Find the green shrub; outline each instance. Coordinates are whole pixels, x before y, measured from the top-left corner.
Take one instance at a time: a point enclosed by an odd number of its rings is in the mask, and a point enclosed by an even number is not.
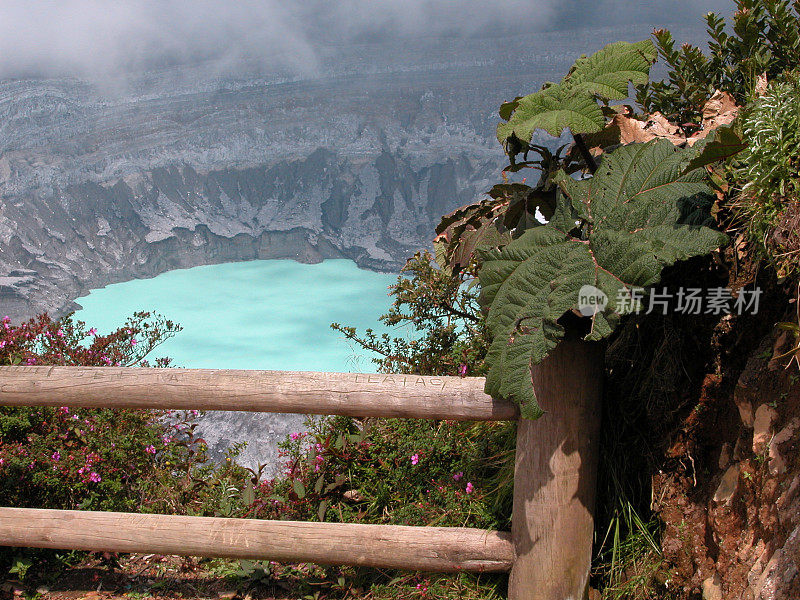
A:
[[[737,175],[744,183],[739,203],[753,239],[769,251],[783,272],[792,270],[791,263],[800,249],[800,242],[796,233],[798,214],[797,204],[800,193],[800,83],[795,75],[781,82],[772,83],[766,92],[749,110],[744,123],[744,135],[750,145],[743,154]]]
[[[426,375],[481,375],[488,343],[485,320],[481,312],[475,291],[450,273],[435,266],[432,255],[426,251],[415,254],[404,266],[395,284],[390,287],[390,295],[395,299],[388,313],[379,318],[385,325],[398,328],[400,334],[394,337],[385,333],[379,336],[370,328],[361,336],[354,328],[335,323],[331,326],[362,347],[378,354],[373,360],[381,372]]]
[[[681,125],[699,124],[703,106],[717,89],[729,93],[743,106],[753,98],[760,79],[764,74],[769,81],[800,64],[800,15],[797,2],[786,0],[735,0],[736,10],[729,25],[720,14],[710,13],[706,16],[709,53],[705,54],[699,47],[684,42],[677,50],[670,30],[660,29],[653,32],[659,55],[668,68],[667,78],[661,82],[653,82],[637,87],[636,101],[648,112],[658,111]]]
[[[67,407],[0,407],[0,505],[21,507],[203,514],[216,514],[222,507],[216,487],[222,482],[241,487],[247,472],[230,461],[219,467],[209,462],[204,442],[195,435],[197,411],[184,412],[108,409],[71,409]],[[165,340],[178,332],[181,328],[157,315],[137,313],[116,331],[103,335],[70,317],[58,320],[43,315],[15,327],[7,317],[0,321],[0,364],[96,366],[123,365],[147,365],[148,355]],[[156,365],[167,366],[170,359],[162,358],[154,361]]]
[[[258,517],[340,522],[360,522],[392,524],[456,526],[503,529],[509,528],[510,506],[508,496],[497,495],[498,466],[509,461],[508,437],[513,438],[513,428],[508,424],[496,423],[485,426],[459,422],[410,419],[376,419],[361,423],[347,416],[309,420],[306,433],[294,433],[282,445],[281,454],[285,462],[283,476],[259,486],[254,507]],[[495,434],[487,435],[487,427]]]

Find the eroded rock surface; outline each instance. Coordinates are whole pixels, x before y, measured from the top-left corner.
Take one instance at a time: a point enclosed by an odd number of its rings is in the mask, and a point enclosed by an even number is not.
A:
[[[701,466],[702,447],[697,443],[686,446],[686,456],[696,460],[698,476],[680,477],[675,474],[660,474],[654,478],[655,491],[662,498],[657,507],[665,524],[664,551],[673,568],[673,578],[680,582],[689,597],[700,590],[703,598],[723,598],[727,600],[795,600],[800,597],[800,411],[800,378],[796,366],[774,368],[768,357],[774,341],[770,335],[749,357],[735,387],[734,400],[725,398],[718,388],[708,388],[702,400],[718,407],[719,415],[735,413],[739,419],[738,426],[719,428],[723,416],[705,417],[721,438],[730,437],[722,445],[714,468]],[[697,437],[709,443],[714,436]]]
[[[397,269],[412,252],[429,246],[433,230],[442,214],[479,197],[498,179],[505,160],[494,136],[499,103],[564,72],[587,45],[558,34],[414,43],[386,48],[368,44],[334,49],[315,75],[247,74],[214,79],[199,66],[148,73],[121,81],[93,83],[70,80],[0,80],[0,309],[18,320],[43,310],[65,312],[75,298],[90,289],[116,281],[153,276],[169,269],[236,260],[279,257],[314,262],[327,257],[350,257],[363,267],[382,270]],[[600,33],[611,39],[625,33],[611,30]]]

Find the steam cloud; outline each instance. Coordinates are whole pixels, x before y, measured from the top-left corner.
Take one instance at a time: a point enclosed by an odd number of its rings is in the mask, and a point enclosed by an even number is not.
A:
[[[617,0],[406,0],[300,0],[294,3],[272,0],[0,0],[0,77],[39,75],[101,76],[131,70],[200,61],[234,64],[242,59],[257,60],[264,66],[303,71],[315,69],[319,45],[391,36],[413,36],[470,35],[493,29],[530,31],[558,27],[636,22],[660,23],[666,13],[692,20],[707,10],[730,10],[730,0],[664,0],[654,8],[651,2],[624,2]]]

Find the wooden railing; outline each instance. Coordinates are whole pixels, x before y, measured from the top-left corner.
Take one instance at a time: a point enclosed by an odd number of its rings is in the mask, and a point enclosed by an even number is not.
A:
[[[508,596],[513,600],[581,600],[587,585],[592,535],[591,505],[593,501],[596,405],[599,397],[597,355],[590,345],[565,343],[538,371],[538,398],[543,407],[556,400],[564,409],[539,422],[520,421],[518,432],[512,533],[475,529],[302,522],[15,508],[0,508],[0,545],[27,547],[265,559],[288,562],[353,565],[444,572],[512,572]],[[515,405],[486,396],[482,378],[437,377],[264,371],[0,366],[0,405],[164,409],[194,409],[469,420],[516,420],[519,414]]]

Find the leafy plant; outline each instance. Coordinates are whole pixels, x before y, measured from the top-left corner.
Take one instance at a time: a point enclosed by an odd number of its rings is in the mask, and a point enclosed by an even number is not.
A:
[[[538,181],[533,187],[521,182],[497,184],[488,194],[489,198],[459,209],[444,217],[436,230],[437,261],[443,270],[459,275],[473,271],[475,250],[481,246],[500,246],[519,236],[530,227],[551,218],[556,205],[555,175],[561,171],[573,173],[585,168],[592,172],[598,167],[584,139],[584,134],[594,134],[601,131],[614,111],[607,106],[608,101],[627,98],[629,83],[643,83],[648,80],[650,67],[656,58],[656,51],[651,41],[645,40],[637,43],[619,42],[608,45],[590,57],[582,57],[576,62],[562,82],[546,84],[541,91],[502,104],[499,113],[503,121],[497,126],[497,136],[509,158],[508,172],[514,172],[531,167],[541,172]],[[533,133],[540,128],[554,136],[560,136],[566,128],[572,133],[577,151],[565,153],[566,144],[554,150],[532,143]],[[516,161],[521,153],[524,160]],[[530,152],[537,156],[529,159]]]
[[[536,418],[541,415],[530,376],[530,366],[543,360],[565,335],[559,320],[567,312],[578,309],[579,290],[589,284],[613,300],[604,309],[593,314],[587,340],[598,340],[610,335],[620,316],[638,308],[632,291],[658,282],[662,268],[682,259],[709,252],[725,241],[724,235],[706,226],[687,224],[684,219],[693,207],[712,203],[702,171],[683,172],[688,153],[677,149],[668,141],[655,141],[621,148],[606,159],[594,178],[577,181],[563,174],[558,180],[563,195],[552,219],[545,225],[534,227],[502,249],[484,251],[479,275],[483,302],[489,307],[488,325],[494,335],[488,356],[487,394],[514,399],[521,404],[523,417]]]
[[[771,84],[765,94],[750,109],[744,123],[744,134],[749,143],[747,150],[742,154],[737,175],[744,183],[739,204],[752,238],[763,248],[769,251],[783,274],[792,271],[797,254],[800,250],[800,238],[796,232],[800,221],[800,208],[796,205],[800,199],[800,84],[795,73],[784,81]]]
[[[266,583],[271,579],[272,570],[268,561],[239,560],[239,570],[236,574],[238,578],[244,580],[241,585],[246,588],[255,586],[260,583]]]
[[[654,36],[658,53],[668,67],[666,80],[659,82],[645,82],[637,88],[636,101],[648,112],[659,111],[669,118],[690,128],[698,126],[703,106],[718,89],[731,94],[740,105],[744,105],[754,97],[760,81],[773,79],[800,64],[800,14],[797,3],[789,0],[736,0],[736,9],[729,27],[721,14],[709,13],[706,17],[706,28],[710,39],[708,56],[697,46],[683,43],[678,50],[671,32],[665,29],[655,30]]]
[[[554,155],[544,148],[540,148],[543,157],[542,166],[543,175],[535,188],[521,183],[505,183],[495,185],[488,193],[489,198],[461,208],[444,217],[436,230],[437,235],[434,241],[437,262],[445,275],[454,276],[467,275],[477,270],[474,261],[476,249],[483,246],[501,246],[518,237],[529,227],[551,217],[555,208],[555,186],[548,174],[555,173],[560,160],[560,151]]]
[[[643,84],[648,81],[650,67],[656,59],[656,51],[651,41],[645,40],[637,43],[619,42],[607,46],[593,55],[579,59],[561,83],[547,85],[540,91],[503,104],[500,109],[500,115],[506,122],[498,124],[497,136],[513,163],[515,155],[530,150],[529,143],[535,130],[541,129],[558,138],[566,128],[574,135],[598,132],[605,126],[605,116],[598,101],[619,100],[628,98],[628,83]]]
[[[16,575],[19,581],[21,582],[25,580],[28,570],[33,566],[33,562],[31,559],[19,556],[15,556],[12,562],[12,565],[8,572],[10,575]]]
[[[475,291],[466,287],[460,278],[454,278],[451,272],[436,268],[430,253],[422,252],[409,259],[397,280],[390,288],[390,295],[394,297],[393,307],[380,319],[385,325],[401,328],[402,336],[376,335],[371,328],[360,336],[354,328],[334,323],[330,327],[343,333],[346,338],[380,355],[373,360],[382,372],[434,375],[480,374],[488,343],[485,321],[480,309]]]

